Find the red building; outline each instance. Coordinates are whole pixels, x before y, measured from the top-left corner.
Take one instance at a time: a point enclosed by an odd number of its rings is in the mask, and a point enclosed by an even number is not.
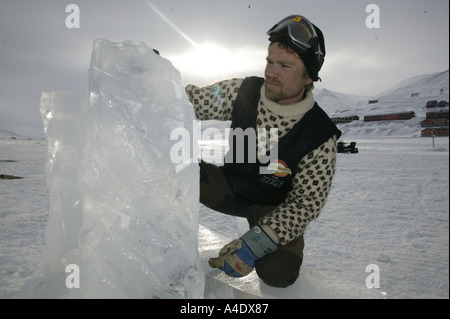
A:
[[[386,121],[403,120],[407,120],[412,118],[416,116],[414,112],[412,111],[410,112],[404,112],[400,113],[386,114],[374,115],[364,116],[364,122],[375,121]]]
[[[428,137],[433,135],[434,134],[436,136],[449,136],[449,132],[448,128],[442,127],[438,128],[434,128],[436,129],[430,128],[426,128],[421,131],[421,136],[424,137]]]

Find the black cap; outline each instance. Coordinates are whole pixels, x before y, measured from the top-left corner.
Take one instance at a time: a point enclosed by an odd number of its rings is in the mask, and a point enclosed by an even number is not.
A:
[[[320,80],[319,73],[321,69],[324,62],[325,54],[326,54],[324,37],[322,31],[315,25],[311,23],[311,24],[315,29],[317,35],[317,39],[311,48],[306,51],[304,51],[294,44],[287,33],[282,33],[274,34],[269,37],[269,41],[272,43],[276,42],[280,42],[288,46],[294,50],[299,56],[302,60],[304,64],[311,79],[315,82]]]

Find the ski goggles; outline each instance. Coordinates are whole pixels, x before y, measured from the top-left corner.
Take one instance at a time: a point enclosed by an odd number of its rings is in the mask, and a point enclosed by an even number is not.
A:
[[[318,35],[317,34],[315,28],[311,22],[302,16],[298,15],[292,15],[285,18],[273,26],[267,33],[271,39],[269,40],[276,39],[284,35],[287,35],[295,46],[300,49],[301,52],[305,52],[311,48],[316,54],[320,54],[321,52],[319,45]]]

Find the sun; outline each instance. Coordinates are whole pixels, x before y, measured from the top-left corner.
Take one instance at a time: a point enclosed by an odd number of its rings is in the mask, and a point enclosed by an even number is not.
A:
[[[206,80],[212,79],[236,77],[244,74],[251,75],[255,75],[262,74],[265,66],[266,51],[260,49],[250,48],[243,48],[234,50],[212,43],[207,43],[198,46],[183,54],[170,57],[171,61],[180,72],[183,78],[202,78]]]

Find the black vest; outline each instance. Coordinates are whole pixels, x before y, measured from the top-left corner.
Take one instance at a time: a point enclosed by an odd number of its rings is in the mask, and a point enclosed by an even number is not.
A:
[[[296,168],[303,157],[321,145],[334,135],[339,138],[341,133],[325,112],[316,103],[288,133],[278,141],[278,156],[267,151],[266,155],[273,161],[269,163],[268,158],[261,158],[266,162],[261,162],[256,155],[257,140],[256,126],[258,104],[260,99],[260,91],[265,79],[257,77],[249,77],[244,80],[240,88],[232,113],[231,129],[253,130],[254,134],[249,134],[252,141],[244,137],[244,147],[236,141],[236,137],[230,134],[230,149],[226,155],[222,169],[228,182],[233,190],[240,206],[245,207],[255,204],[277,206],[283,202],[292,188],[292,180],[296,172]],[[252,148],[250,154],[248,148],[249,142]],[[274,155],[278,160],[273,162]],[[237,150],[235,146],[241,146]]]

